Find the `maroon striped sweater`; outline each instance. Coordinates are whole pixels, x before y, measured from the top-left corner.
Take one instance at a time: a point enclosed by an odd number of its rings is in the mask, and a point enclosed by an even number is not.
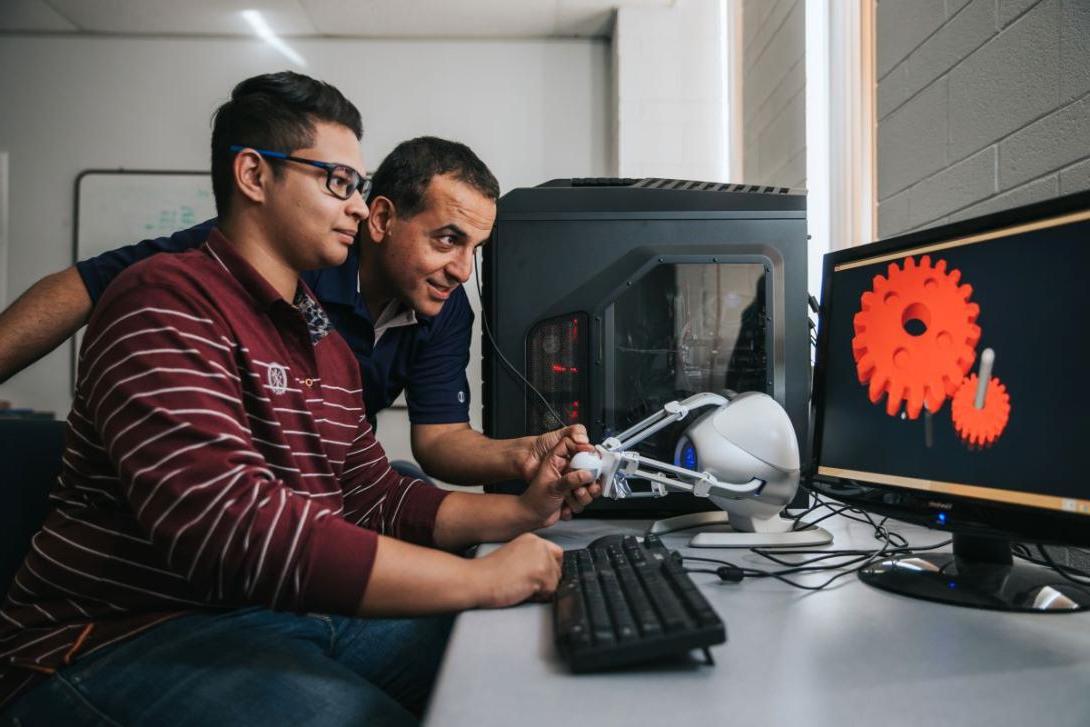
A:
[[[85,654],[188,611],[254,604],[276,609],[354,614],[365,590],[380,533],[429,546],[443,492],[393,472],[364,415],[360,375],[351,352],[302,283],[294,306],[281,298],[216,229],[204,247],[187,253],[155,256],[128,269],[109,287],[93,314],[81,349],[76,397],[69,419],[62,473],[51,497],[53,506],[0,610],[0,705],[45,675]]]

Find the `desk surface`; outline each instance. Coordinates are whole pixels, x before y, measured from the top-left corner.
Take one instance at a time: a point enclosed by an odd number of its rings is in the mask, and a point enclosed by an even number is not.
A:
[[[957,607],[908,598],[866,586],[852,574],[822,592],[804,592],[772,579],[749,579],[738,584],[721,584],[714,575],[692,575],[727,625],[728,643],[712,649],[716,666],[680,666],[578,676],[568,673],[553,650],[550,606],[532,603],[507,610],[468,612],[458,616],[428,715],[428,725],[480,727],[518,725],[662,725],[670,727],[710,724],[759,725],[991,725],[1090,725],[1090,614],[1013,614]],[[542,533],[565,548],[581,547],[599,535],[621,531],[641,534],[648,521],[586,521],[567,522]],[[835,534],[834,548],[872,548],[875,544],[869,527],[836,517],[821,523]],[[663,536],[668,547],[766,568],[769,564],[748,552],[686,548],[692,531]],[[944,534],[893,524],[916,547],[944,540]]]

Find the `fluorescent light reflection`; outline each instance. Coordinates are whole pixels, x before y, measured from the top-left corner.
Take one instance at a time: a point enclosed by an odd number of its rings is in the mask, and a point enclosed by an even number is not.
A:
[[[307,65],[305,59],[289,46],[271,30],[260,11],[251,9],[241,11],[242,18],[249,24],[256,35],[295,64],[302,67]]]

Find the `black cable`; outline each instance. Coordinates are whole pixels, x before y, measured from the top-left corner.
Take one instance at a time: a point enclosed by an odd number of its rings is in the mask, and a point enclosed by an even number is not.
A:
[[[1038,544],[1037,549],[1046,564],[1059,574],[1062,578],[1081,586],[1090,586],[1090,581],[1080,579],[1075,576],[1090,578],[1090,574],[1080,569],[1064,566],[1057,564],[1047,552],[1043,545]]]
[[[814,520],[807,521],[797,520],[794,526],[794,530],[805,530],[809,528],[815,527],[822,522],[838,515],[842,515],[847,511],[851,509],[847,507],[837,509],[829,508],[833,511]]]
[[[484,300],[476,254],[474,254],[474,270],[476,278],[476,287],[482,307],[481,321],[483,329],[496,354],[508,368],[514,374],[534,392],[551,415],[556,421],[560,427],[564,426],[564,421],[557,413],[546,399],[508,360],[503,354],[495,341],[487,321],[487,315],[484,314],[483,305]]]
[[[881,524],[876,524],[866,512],[850,506],[834,506],[825,502],[816,494],[812,494],[817,504],[795,518],[794,530],[803,530],[811,527],[815,527],[820,523],[836,515],[841,515],[846,518],[870,525],[875,529],[876,539],[883,540],[887,535],[891,538],[896,538],[903,544],[907,545],[907,541],[900,534],[890,532],[884,528],[885,518]],[[813,521],[801,521],[806,515],[822,507],[827,508],[832,512]],[[864,517],[857,517],[844,513],[855,513]]]
[[[816,511],[825,508],[829,509],[833,515],[841,513],[852,508],[848,506],[835,507],[825,502],[815,495],[813,495],[815,504],[806,510],[799,514],[791,517],[795,522],[793,528],[795,530],[802,530],[814,526],[830,516],[824,516],[816,521],[804,521],[803,518]]]
[[[809,490],[815,504],[800,514],[790,518],[795,520],[793,529],[812,527],[829,518],[839,515],[872,526],[875,537],[884,544],[860,565],[837,575],[818,586],[798,584],[782,576],[796,572],[814,572],[824,570],[834,570],[850,566],[872,551],[845,550],[839,551],[817,550],[772,550],[751,547],[750,551],[785,568],[779,571],[763,571],[739,567],[725,561],[687,556],[684,559],[722,563],[749,577],[773,577],[805,590],[820,590],[844,575],[860,571],[877,557],[935,550],[953,544],[952,538],[930,546],[910,547],[905,536],[885,528],[888,516],[876,523],[868,512],[849,506],[834,506],[824,501],[817,493]],[[1051,569],[1064,579],[1079,586],[1090,587],[1090,573],[1078,568],[1057,564],[1042,544],[1035,544],[1041,557],[1036,559],[1026,544],[1016,542],[1010,545],[1011,554],[1019,558]],[[838,557],[856,556],[856,560],[822,566],[813,566],[812,564]],[[825,507],[831,512],[813,521],[804,521],[805,516]],[[800,561],[785,560],[784,556],[815,555],[816,557]],[[716,571],[696,570],[691,572],[709,572],[724,576]]]
[[[829,570],[836,569],[849,565],[854,561],[862,560],[872,556],[883,549],[859,550],[847,549],[843,550],[823,551],[812,550],[804,551],[790,551],[782,554],[803,554],[807,555],[817,554],[814,558],[800,561],[791,561],[776,557],[775,553],[752,547],[752,552],[786,568],[775,573],[787,574],[804,570]],[[813,566],[812,564],[833,558],[851,558],[848,562],[821,566]],[[889,554],[900,552],[908,552],[906,548],[895,547],[884,551]],[[690,560],[706,560],[712,562],[720,562],[713,559],[691,557]],[[727,565],[735,565],[724,561],[720,561]]]
[[[809,550],[769,551],[762,549],[751,549],[757,554],[779,565],[788,566],[806,565],[811,563],[818,562],[834,557],[868,555],[875,552],[875,550],[850,549],[829,551],[830,550]],[[950,545],[953,541],[949,539],[930,546],[896,546],[887,550],[887,554],[899,554],[913,552],[922,552],[936,550]],[[817,557],[802,561],[790,561],[777,557],[777,555],[813,555]]]
[[[759,569],[743,567],[726,561],[694,556],[681,556],[685,560],[718,563],[743,576],[755,578],[774,578],[795,587],[805,590],[822,590],[843,576],[857,572],[879,558],[889,554],[885,547],[879,550],[867,552],[845,563],[822,566],[809,566],[801,565],[776,571],[764,571]],[[808,573],[838,570],[850,566],[857,566],[835,575],[818,585],[803,584],[786,577],[799,573]],[[722,569],[714,571],[687,569],[687,572],[709,572],[718,575],[725,580],[741,580],[741,578],[725,578]],[[837,555],[844,557],[845,553],[827,553],[827,555]]]
[[[1086,587],[1090,587],[1090,573],[1077,568],[1061,565],[1056,563],[1041,544],[1036,544],[1036,548],[1043,558],[1034,558],[1027,545],[1016,542],[1010,545],[1011,554],[1026,561],[1052,569],[1061,577],[1075,584]],[[933,546],[912,548],[911,551],[923,551],[932,550],[953,543],[952,539]],[[868,514],[864,511],[852,508],[851,511],[861,513],[873,526],[873,522]],[[811,495],[817,502],[821,502],[821,498],[811,490]],[[886,531],[892,536],[896,537],[907,543],[899,534]],[[847,515],[843,516],[859,521],[860,519]],[[888,517],[882,519],[883,525]],[[1079,580],[1084,577],[1088,580]]]
[[[796,518],[795,531],[815,526],[819,523],[836,515],[841,515],[848,519],[870,525],[875,529],[875,539],[882,540],[888,538],[898,540],[903,546],[907,546],[907,540],[899,534],[885,529],[884,524],[889,518],[883,518],[880,524],[875,523],[867,512],[848,505],[836,506],[827,503],[816,493],[810,492],[816,504]],[[832,512],[814,521],[804,522],[800,521],[805,515],[823,507],[827,508]],[[844,513],[853,513],[863,517],[857,517]]]
[[[1010,546],[1012,554],[1018,557],[1031,561],[1035,561],[1030,552],[1027,546],[1019,542],[1013,542]]]
[[[802,590],[820,591],[847,575],[855,574],[880,559],[912,552],[932,550],[948,546],[953,540],[948,540],[929,546],[910,548],[905,537],[886,528],[887,517],[877,522],[866,512],[847,506],[834,506],[814,494],[815,504],[804,512],[794,517],[795,521],[809,527],[830,517],[838,515],[870,525],[873,529],[875,538],[881,542],[881,547],[872,550],[848,549],[834,551],[824,550],[769,550],[751,547],[750,552],[784,567],[778,570],[764,570],[741,566],[724,560],[694,556],[682,556],[682,560],[721,564],[719,569],[685,569],[691,573],[708,573],[716,575],[725,581],[739,581],[746,577],[759,578],[774,578]],[[839,571],[820,584],[805,584],[787,577],[798,574],[809,574]],[[823,507],[831,511],[815,521],[803,521],[804,517]],[[801,560],[787,560],[785,556],[813,555],[814,557]],[[816,565],[833,559],[845,559],[840,562]],[[861,518],[847,513],[858,513]]]
[[[763,571],[756,569],[740,569],[745,577],[761,578],[770,577],[802,590],[819,591],[824,589],[844,576],[856,573],[869,565],[884,554],[880,551],[876,551],[874,555],[858,566],[834,575],[822,583],[817,585],[803,584],[789,578],[781,572]],[[723,578],[723,574],[718,571],[696,570],[686,569],[686,572],[711,572]],[[833,567],[823,567],[812,570],[831,570]]]
[[[1049,563],[1055,561],[1035,557],[1027,544],[1020,542],[1013,542],[1011,545],[1011,551],[1013,555],[1019,558],[1035,564],[1047,567],[1053,567]],[[1090,579],[1090,572],[1072,566],[1056,564],[1056,567],[1072,575]],[[1034,544],[1039,551],[1044,548],[1044,544]],[[1073,548],[1084,554],[1087,552],[1083,549]]]

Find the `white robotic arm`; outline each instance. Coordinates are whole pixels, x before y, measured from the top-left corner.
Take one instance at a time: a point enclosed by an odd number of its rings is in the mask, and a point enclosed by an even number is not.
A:
[[[613,499],[636,497],[662,497],[669,491],[689,492],[696,496],[703,497],[715,496],[734,497],[758,491],[766,482],[755,477],[745,484],[721,483],[712,473],[705,471],[700,473],[643,456],[633,451],[613,452],[606,450],[600,450],[601,467],[607,474],[603,489],[603,496]],[[651,492],[645,493],[632,491],[626,481],[631,478],[642,479],[651,482]],[[653,468],[650,472],[647,467]]]
[[[708,392],[665,404],[663,409],[616,436],[608,438],[591,453],[579,453],[572,459],[571,468],[592,470],[603,487],[603,496],[613,499],[640,497],[662,497],[671,491],[688,493],[709,498],[728,514],[733,530],[754,533],[786,533],[793,523],[778,516],[793,498],[798,488],[800,463],[797,439],[788,415],[773,398],[759,392],[747,392],[728,399]],[[696,465],[691,468],[652,459],[628,449],[671,424],[686,418],[693,410],[712,405],[716,408],[699,416],[685,431],[675,449],[675,461]],[[699,517],[683,516],[682,524],[656,526],[655,532],[726,519],[722,512],[712,519],[702,512]],[[627,480],[640,479],[650,482],[651,492],[633,492]],[[694,545],[709,544],[694,541]]]
[[[791,480],[797,485],[799,457],[793,428],[783,409],[770,397],[759,393],[741,394],[730,400],[716,394],[700,393],[680,402],[669,402],[659,411],[615,437],[610,437],[596,447],[597,455],[580,454],[573,459],[572,468],[593,470],[603,485],[603,496],[616,499],[665,495],[668,490],[692,493],[696,496],[737,498],[757,493],[770,481]],[[686,418],[692,410],[712,405],[717,409],[699,418],[686,431],[677,447],[678,456],[691,447],[700,471],[656,460],[627,449],[651,436],[672,423]],[[648,480],[652,487],[650,493],[634,493],[627,483],[630,478]]]

